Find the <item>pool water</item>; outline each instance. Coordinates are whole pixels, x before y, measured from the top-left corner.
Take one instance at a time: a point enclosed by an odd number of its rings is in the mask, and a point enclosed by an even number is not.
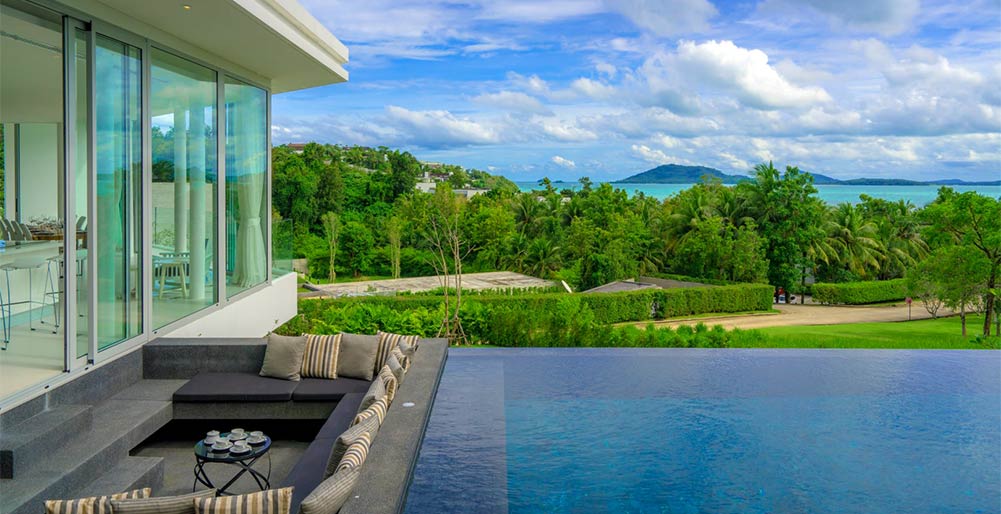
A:
[[[609,349],[451,349],[408,498],[406,512],[678,512],[789,512],[1001,512],[1001,352],[975,351]]]

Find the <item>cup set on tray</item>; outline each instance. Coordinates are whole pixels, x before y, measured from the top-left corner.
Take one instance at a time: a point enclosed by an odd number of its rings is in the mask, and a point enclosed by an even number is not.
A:
[[[204,439],[204,443],[214,452],[228,452],[234,454],[248,453],[252,450],[251,446],[260,444],[265,442],[265,437],[262,431],[254,431],[247,433],[243,428],[233,428],[230,432],[223,434],[215,430],[209,431]]]

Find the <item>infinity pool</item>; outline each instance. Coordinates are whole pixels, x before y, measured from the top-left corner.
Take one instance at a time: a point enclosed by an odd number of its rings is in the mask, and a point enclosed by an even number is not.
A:
[[[451,349],[407,502],[407,513],[470,512],[751,512],[786,513],[899,512],[1001,512],[1001,352],[983,351],[598,349]]]

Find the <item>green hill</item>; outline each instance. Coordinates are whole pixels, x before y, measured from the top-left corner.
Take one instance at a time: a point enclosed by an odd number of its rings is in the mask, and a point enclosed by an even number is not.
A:
[[[718,178],[725,184],[734,184],[750,178],[742,175],[730,175],[714,168],[702,166],[690,166],[674,164],[666,164],[620,180],[614,183],[649,183],[672,184],[687,184],[700,182],[706,176]]]

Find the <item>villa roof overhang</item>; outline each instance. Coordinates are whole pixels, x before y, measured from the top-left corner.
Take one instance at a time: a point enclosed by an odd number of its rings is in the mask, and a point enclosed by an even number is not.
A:
[[[133,0],[95,0],[115,11],[235,65],[269,81],[273,94],[348,81],[348,72],[342,67],[348,60],[348,49],[295,0],[165,0],[154,2],[137,2]]]

